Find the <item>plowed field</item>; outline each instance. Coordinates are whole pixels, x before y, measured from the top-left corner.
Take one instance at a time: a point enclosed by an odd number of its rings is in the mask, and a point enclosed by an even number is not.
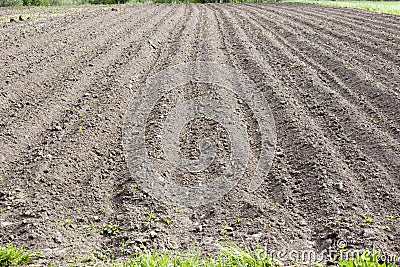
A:
[[[194,245],[211,252],[226,235],[239,243],[254,244],[276,250],[321,250],[335,247],[337,242],[345,242],[347,248],[380,247],[391,254],[400,252],[400,17],[351,9],[295,4],[182,4],[178,5],[132,5],[111,7],[72,9],[57,14],[0,24],[0,245],[11,243],[42,251],[46,260],[65,261],[69,258],[97,251],[123,256],[140,249],[142,243],[149,248],[186,250]],[[275,121],[277,141],[275,157],[270,171],[262,185],[252,194],[240,184],[216,202],[194,208],[182,207],[158,201],[140,188],[128,170],[122,146],[122,130],[125,112],[135,91],[146,79],[169,66],[193,61],[211,61],[233,67],[250,77],[266,96]],[[29,9],[1,8],[0,14],[3,18],[22,12],[29,15]],[[110,235],[103,230],[111,225],[120,225],[120,232]]]

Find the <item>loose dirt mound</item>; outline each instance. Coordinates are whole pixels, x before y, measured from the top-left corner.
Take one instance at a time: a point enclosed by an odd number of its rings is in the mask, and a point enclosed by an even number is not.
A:
[[[123,256],[140,249],[141,243],[150,248],[190,248],[195,244],[210,252],[226,235],[240,243],[253,244],[257,242],[263,247],[281,251],[334,248],[337,241],[347,242],[347,248],[380,247],[391,253],[400,253],[400,113],[400,17],[358,10],[291,4],[212,5],[139,5],[118,7],[118,13],[106,8],[78,10],[50,18],[0,24],[0,66],[2,73],[0,81],[0,245],[12,243],[39,249],[46,255],[45,260],[60,262],[87,253],[101,251]],[[248,75],[267,96],[275,120],[277,139],[276,155],[270,173],[255,193],[247,192],[243,182],[216,203],[196,208],[185,208],[159,202],[141,190],[127,168],[122,147],[122,133],[123,117],[136,88],[152,75],[172,65],[192,61],[213,61],[231,66]],[[200,123],[192,126],[199,132],[213,128]],[[14,14],[20,9],[1,9],[0,14]],[[225,138],[222,129],[215,137]],[[117,234],[113,225],[123,228]]]

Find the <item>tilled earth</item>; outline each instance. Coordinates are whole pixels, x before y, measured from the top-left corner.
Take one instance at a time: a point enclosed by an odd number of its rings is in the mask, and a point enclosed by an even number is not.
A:
[[[188,250],[194,246],[211,253],[218,243],[229,238],[241,244],[259,244],[264,248],[277,251],[335,249],[337,241],[348,249],[360,249],[374,246],[400,256],[400,35],[400,17],[350,9],[294,4],[202,4],[177,5],[135,5],[104,7],[42,11],[53,15],[33,17],[26,21],[0,23],[0,245],[11,243],[39,250],[44,256],[43,261],[62,265],[88,254],[112,254],[119,258],[140,250],[143,243],[147,248]],[[248,192],[243,182],[215,203],[195,208],[182,207],[159,202],[140,188],[140,184],[129,174],[122,146],[122,130],[125,111],[135,91],[147,78],[172,65],[194,61],[213,61],[233,67],[248,75],[266,95],[275,120],[277,143],[273,165],[263,184],[254,192]],[[193,122],[193,132],[225,140],[229,133],[203,122]],[[0,14],[2,18],[29,13],[29,9],[1,8]],[[191,142],[182,141],[182,149],[191,157],[199,156]],[[221,162],[229,151],[229,147],[222,146]],[[158,114],[166,111],[160,107]],[[196,139],[195,133],[188,137]]]

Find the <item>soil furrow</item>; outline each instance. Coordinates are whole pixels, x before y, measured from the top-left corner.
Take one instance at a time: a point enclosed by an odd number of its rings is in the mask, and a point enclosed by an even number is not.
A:
[[[290,24],[288,27],[295,25],[298,31],[297,34],[302,36],[307,40],[313,37],[313,40],[308,42],[317,42],[327,50],[331,50],[335,55],[342,54],[344,56],[348,53],[347,57],[349,62],[358,61],[360,65],[364,65],[374,77],[375,75],[391,75],[393,78],[398,76],[400,72],[399,67],[393,64],[390,66],[378,58],[372,57],[367,55],[364,50],[356,49],[353,44],[349,42],[345,42],[341,39],[321,31],[314,30],[316,25],[306,26],[310,24],[309,19],[305,20],[298,18],[297,14],[287,12],[283,13],[270,8],[268,9],[261,9],[265,12],[273,17],[276,17],[280,22],[280,24],[277,20],[277,24],[284,28],[286,19],[289,19]],[[322,40],[315,37],[324,37]],[[267,19],[269,17],[263,16]],[[259,8],[254,10],[260,10]]]
[[[36,47],[38,43],[48,43],[58,39],[52,38],[61,34],[67,36],[75,32],[78,27],[82,25],[92,25],[97,23],[97,26],[107,23],[107,20],[103,21],[101,20],[115,18],[120,14],[114,12],[110,12],[110,10],[99,10],[96,15],[94,12],[85,12],[72,15],[67,15],[50,19],[45,22],[39,20],[35,20],[18,24],[7,24],[2,28],[6,30],[2,41],[7,41],[18,43],[18,46],[13,46],[7,45],[7,42],[1,42],[4,46],[0,46],[1,49],[6,49],[7,52],[14,53],[21,50],[23,51],[32,50],[32,48]],[[22,33],[21,30],[25,30]]]
[[[204,20],[205,33],[203,38],[205,39],[203,46],[203,49],[208,50],[209,56],[203,59],[224,64],[228,64],[228,56],[226,52],[226,45],[224,44],[224,40],[221,33],[221,27],[217,15],[217,10],[213,9],[208,5],[204,5],[206,12],[207,19]]]
[[[330,132],[333,125],[338,125],[342,127],[350,129],[350,127],[345,125],[361,125],[369,119],[368,114],[361,115],[360,119],[353,116],[355,115],[349,116],[350,114],[360,114],[360,110],[354,110],[354,105],[345,100],[344,102],[339,95],[337,104],[331,101],[330,106],[324,106],[323,114],[328,114],[331,116],[323,116],[321,128],[325,130],[325,133]],[[383,165],[392,170],[390,175],[394,176],[399,166],[396,162],[391,160],[396,157],[396,153],[391,153],[391,149],[387,150],[384,148],[382,149],[389,153],[383,159],[378,151],[382,150],[381,144],[387,142],[397,145],[396,139],[392,138],[387,139],[384,132],[380,127],[376,127],[372,121],[368,128],[376,128],[373,130],[368,130],[365,137],[369,141],[364,148],[365,150],[372,149],[366,154],[375,155],[379,155],[375,159]],[[340,91],[340,87],[329,84],[325,84],[315,73],[304,70],[312,80],[312,85],[306,85],[306,87],[301,85],[304,75],[304,71],[298,71],[294,70],[290,73],[298,73],[298,81],[294,81],[294,84],[298,85],[302,93],[308,90],[309,94],[300,94],[299,99],[303,98],[304,106],[309,107],[309,111],[315,119],[321,116],[321,110],[318,110],[314,105],[316,101],[313,101],[311,94],[317,92],[319,88],[325,87],[327,91],[326,93],[322,91],[321,94],[330,94],[337,93],[327,88],[335,88]],[[302,55],[295,50],[292,52],[283,48],[282,52],[288,57],[287,62],[296,59],[295,54]],[[345,131],[340,133],[335,132],[329,137],[333,140],[336,140],[338,136],[345,138],[346,130],[339,128],[339,132],[343,130]],[[342,154],[348,154],[352,151],[359,150],[358,146],[353,146]],[[346,144],[340,142],[336,147],[346,149]],[[247,21],[241,25],[245,28],[247,24],[251,27],[252,23]],[[363,128],[352,128],[356,131],[363,132]],[[280,39],[279,37],[270,36],[269,40]],[[328,127],[323,127],[323,123],[329,122]],[[261,27],[265,27],[264,30],[268,29],[263,22]],[[297,63],[301,64],[303,61],[298,58]],[[332,121],[331,114],[335,114],[333,118],[336,120]],[[343,119],[338,121],[337,118],[341,118]],[[252,31],[257,30],[252,27]],[[390,164],[385,164],[389,160]],[[349,115],[343,115],[343,112]],[[307,61],[309,59],[303,58]],[[336,107],[342,107],[339,109]],[[382,141],[376,141],[380,139]]]
[[[40,138],[42,144],[48,144],[39,149],[42,154],[56,150],[64,152],[53,156],[51,160],[47,157],[39,156],[32,162],[32,152],[35,153],[39,147],[31,149],[28,157],[20,162],[25,162],[25,169],[18,169],[23,173],[30,168],[34,169],[33,176],[35,183],[40,183],[42,174],[45,169],[49,168],[51,173],[61,176],[69,177],[77,187],[73,192],[81,192],[69,200],[67,205],[76,205],[78,200],[83,197],[82,192],[86,192],[98,199],[97,195],[110,196],[109,187],[113,186],[114,178],[107,175],[115,169],[110,167],[107,159],[116,153],[115,143],[106,144],[101,148],[101,152],[112,153],[98,157],[102,160],[91,162],[87,166],[82,159],[88,157],[97,157],[92,151],[98,151],[98,144],[102,143],[103,138],[109,135],[109,140],[116,136],[120,135],[118,126],[121,122],[122,115],[130,95],[129,84],[130,74],[125,72],[125,67],[130,67],[130,71],[135,70],[139,75],[141,67],[146,71],[150,66],[136,66],[135,56],[142,59],[150,52],[153,58],[158,59],[157,53],[145,42],[136,43],[136,38],[126,38],[133,45],[124,51],[134,51],[134,53],[121,53],[117,60],[108,67],[113,70],[113,75],[104,80],[97,82],[85,90],[87,96],[69,106],[76,108],[63,115],[60,121],[68,121],[71,125],[58,135],[58,141],[54,142],[54,133],[48,132]],[[153,27],[148,25],[146,36],[159,39],[166,35],[162,32],[170,32],[176,24],[170,22],[178,22],[183,12],[175,12],[169,18],[168,23],[162,16]],[[44,188],[37,193],[45,199],[53,199],[47,205],[52,211],[55,207],[52,203],[59,203],[68,192],[63,192],[64,186],[56,179],[48,179],[45,184],[51,188],[56,184],[62,187],[53,187],[53,191],[49,192]],[[83,164],[88,173],[81,175],[75,173],[76,166]],[[82,151],[78,148],[89,143],[95,144],[93,150]],[[85,130],[81,136],[77,136],[77,131],[75,127],[79,123],[83,125]],[[61,221],[66,217],[71,216],[70,212],[57,214]],[[163,12],[169,14],[168,10],[177,11],[176,8],[171,7]],[[93,206],[81,212],[90,213]],[[100,242],[92,237],[91,241],[95,244]],[[120,138],[114,139],[120,147]],[[103,199],[100,205],[106,205],[107,201]],[[75,236],[71,238],[83,239],[81,235]],[[99,174],[103,177],[104,181],[99,181]],[[119,79],[115,77],[123,77],[123,84]],[[33,198],[35,193],[28,191]],[[88,120],[82,122],[83,117]],[[67,165],[65,159],[71,163]],[[33,211],[39,207],[32,207]],[[148,32],[154,32],[148,36]],[[92,190],[92,193],[85,190]],[[28,183],[26,188],[30,188]],[[104,116],[95,116],[101,114]],[[110,133],[109,129],[113,129]]]
[[[10,61],[15,62],[8,69],[8,73],[21,75],[21,69],[24,70],[29,69],[30,72],[35,71],[34,66],[43,62],[43,61],[52,59],[58,55],[68,52],[68,49],[75,48],[83,46],[82,41],[86,41],[98,38],[105,30],[115,26],[121,22],[116,19],[122,20],[131,19],[133,14],[126,12],[117,16],[115,12],[109,12],[103,23],[102,24],[101,16],[92,17],[88,23],[81,20],[76,25],[66,22],[62,25],[58,25],[57,28],[64,30],[58,33],[49,33],[41,39],[32,37],[34,40],[22,41],[22,46],[11,46],[12,51],[5,50],[2,56],[2,62],[6,67]],[[143,10],[138,10],[133,13],[136,14],[141,14]],[[77,25],[84,25],[84,28],[77,29]],[[40,56],[40,58],[33,58],[36,56]],[[28,64],[33,60],[33,64]],[[66,25],[71,25],[70,27],[66,27]],[[113,24],[109,24],[112,20]],[[150,11],[148,8],[146,11]],[[17,74],[15,70],[18,70]]]
[[[59,127],[65,127],[56,118],[62,114],[68,112],[67,108],[70,103],[84,96],[86,86],[94,86],[97,82],[107,78],[114,72],[113,67],[114,58],[123,53],[132,53],[130,43],[134,46],[140,46],[146,43],[148,31],[151,31],[153,26],[159,26],[163,19],[169,16],[173,9],[163,10],[162,16],[151,24],[148,24],[148,29],[142,29],[138,28],[137,31],[132,31],[129,37],[125,36],[125,40],[118,46],[104,54],[98,54],[99,56],[93,59],[92,64],[99,67],[98,69],[89,66],[85,66],[81,69],[77,69],[76,73],[73,78],[66,80],[61,87],[52,94],[51,97],[45,97],[34,106],[30,108],[29,112],[25,112],[14,120],[12,124],[7,126],[2,135],[4,142],[4,149],[13,147],[15,148],[7,151],[7,160],[14,161],[14,155],[20,152],[21,147],[16,149],[21,144],[34,144],[36,139],[40,137],[40,133],[46,130],[53,130]],[[52,102],[58,102],[56,106],[48,105]],[[137,36],[143,43],[137,42]],[[88,75],[93,69],[95,72]],[[25,135],[30,131],[30,136]],[[16,144],[16,140],[20,140]]]
[[[354,51],[355,55],[349,56],[349,62],[356,61],[363,65],[370,70],[372,77],[377,76],[389,76],[388,82],[384,83],[385,85],[393,88],[395,97],[397,97],[399,93],[399,88],[396,84],[396,77],[398,77],[400,70],[396,63],[387,61],[380,57],[374,49],[362,48],[355,46],[351,40],[345,42],[337,33],[337,31],[332,31],[327,32],[322,28],[320,28],[319,23],[310,24],[310,19],[307,18],[299,19],[297,14],[292,13],[290,17],[292,21],[306,25],[314,29],[320,29],[315,31],[317,35],[312,37],[315,38],[321,34],[329,37],[331,41],[328,41],[325,45],[327,49],[333,49],[333,54],[338,54],[340,50],[346,51],[349,50]],[[275,11],[285,17],[289,16],[286,13],[279,11]],[[382,87],[382,83],[379,83],[374,86]],[[350,63],[348,69],[351,70]],[[309,34],[307,31],[303,34]],[[395,83],[391,84],[394,79]]]
[[[104,27],[93,24],[93,28],[86,28],[78,33],[71,41],[64,44],[59,48],[55,47],[54,55],[42,48],[41,58],[26,59],[20,62],[28,63],[27,66],[20,66],[14,63],[15,69],[9,71],[15,75],[6,75],[7,78],[0,83],[6,89],[2,92],[7,96],[0,100],[4,103],[3,109],[8,110],[10,105],[20,104],[20,99],[25,98],[28,93],[32,98],[36,98],[38,94],[42,94],[59,83],[68,78],[73,70],[74,65],[80,65],[88,62],[100,52],[108,50],[112,44],[112,38],[118,36],[121,38],[126,32],[122,31],[114,32],[106,31],[112,26],[116,26],[120,21],[114,20],[114,24],[104,24]],[[137,21],[139,28],[149,18],[145,12]],[[131,18],[133,14],[125,13],[125,17],[118,18],[127,20]],[[24,88],[24,90],[16,92],[10,88]],[[95,34],[91,34],[96,27]],[[25,82],[28,79],[29,83]]]
[[[376,51],[379,51],[379,57],[382,57],[383,60],[393,62],[395,66],[399,60],[398,55],[398,44],[396,47],[390,48],[394,44],[380,45],[381,41],[370,35],[365,34],[359,31],[352,30],[351,32],[349,29],[349,25],[345,25],[339,20],[335,20],[327,18],[323,16],[319,16],[316,12],[299,12],[282,6],[282,8],[276,9],[272,4],[271,8],[280,13],[285,14],[284,12],[289,12],[295,14],[299,18],[306,23],[311,23],[314,28],[319,31],[325,32],[337,38],[342,40],[346,40],[351,43],[357,46],[361,50],[370,52],[370,56],[374,56],[376,53]],[[351,28],[357,27],[352,25]],[[335,31],[331,30],[335,28]]]
[[[292,30],[290,26],[276,24],[277,19],[270,15],[266,16],[261,12],[254,13],[249,11],[251,15],[258,16],[259,25],[267,24],[274,24],[274,26],[269,28],[263,27],[264,31],[267,31],[282,43],[289,47],[295,53],[305,62],[312,67],[316,68],[321,79],[336,83],[337,91],[351,103],[351,105],[359,107],[368,119],[372,117],[380,121],[380,127],[391,133],[394,137],[398,138],[400,132],[397,131],[400,125],[400,120],[396,118],[397,108],[400,104],[400,96],[396,98],[396,91],[382,86],[371,86],[371,82],[378,84],[374,79],[372,74],[367,73],[362,69],[355,67],[355,63],[342,60],[338,61],[337,53],[333,54],[328,48],[316,45],[317,41],[314,42],[308,41],[309,36],[302,36],[297,29]],[[396,87],[396,80],[393,78],[384,77],[379,82],[393,82]],[[276,31],[270,31],[271,28],[275,29],[277,28],[282,29],[291,34],[280,34]],[[323,41],[323,39],[316,33],[314,38]],[[304,30],[311,31],[311,29],[303,28]],[[364,77],[371,77],[367,81]],[[351,54],[348,51],[347,55]]]
[[[278,80],[274,78],[272,66],[265,62],[260,62],[261,56],[259,53],[254,53],[254,46],[246,41],[245,34],[241,28],[234,27],[235,20],[223,11],[217,8],[219,12],[221,27],[221,31],[224,35],[224,39],[230,55],[230,63],[242,70],[257,83],[257,85],[265,89],[266,94],[273,112],[276,123],[277,131],[277,135],[279,136],[277,150],[281,152],[282,148],[286,154],[285,140],[301,140],[301,135],[297,136],[293,130],[295,122],[291,118],[291,114],[285,114],[285,106],[276,105],[285,100],[280,95],[281,90],[284,90],[285,85]],[[289,171],[292,167],[288,167],[282,159],[279,158],[272,168],[269,175],[266,179],[265,184],[258,189],[257,194],[260,198],[265,198],[270,195],[271,200],[265,199],[265,202],[281,203],[284,206],[278,210],[282,214],[291,213],[292,216],[284,216],[286,222],[284,227],[290,227],[291,224],[295,225],[297,220],[302,219],[301,214],[301,210],[297,207],[291,204],[293,197],[291,192],[281,183],[285,175],[289,181],[295,179]],[[269,240],[264,236],[263,242],[267,242],[269,246],[276,247],[284,247],[293,248],[293,244],[288,244],[286,240],[279,239],[277,240],[273,238]],[[299,228],[302,233],[285,233],[289,236],[298,234],[304,240],[298,245],[306,249],[310,233],[306,230]],[[297,146],[300,144],[291,142],[291,147]],[[276,163],[280,165],[279,169],[275,168]],[[253,56],[250,56],[249,49],[251,49]],[[248,71],[251,65],[252,72]],[[274,232],[273,230],[270,234],[273,236]],[[283,121],[287,122],[284,124],[280,123]],[[318,183],[315,180],[314,185]]]
[[[322,211],[323,209],[325,214],[329,214],[336,211],[333,209],[337,204],[332,203],[323,196],[329,195],[334,199],[340,199],[344,197],[336,192],[332,192],[331,188],[327,188],[326,185],[332,183],[332,178],[342,180],[345,184],[350,183],[348,190],[351,190],[354,198],[357,194],[358,190],[356,186],[350,186],[356,184],[361,187],[361,177],[354,178],[351,174],[353,170],[351,170],[355,167],[345,163],[349,160],[339,153],[338,149],[340,149],[333,140],[331,140],[325,137],[326,131],[325,133],[318,128],[322,125],[317,126],[315,121],[310,119],[311,115],[307,114],[309,110],[303,110],[298,105],[303,102],[301,98],[295,99],[289,99],[294,97],[293,96],[287,95],[286,97],[293,102],[289,104],[295,105],[291,108],[285,107],[290,110],[296,110],[296,117],[301,117],[301,120],[304,124],[297,126],[297,130],[283,131],[289,138],[289,140],[305,140],[299,143],[291,141],[287,141],[290,147],[284,147],[285,155],[287,152],[291,163],[297,163],[291,166],[292,170],[303,170],[307,166],[308,171],[305,173],[301,173],[307,176],[300,175],[301,177],[292,176],[289,180],[296,180],[296,178],[300,178],[299,183],[295,182],[295,184],[301,184],[308,179],[313,182],[307,185],[312,188],[307,188],[306,192],[315,192],[315,194],[297,195],[301,198],[297,200],[300,202],[305,200],[303,199],[309,197],[308,201],[315,199],[324,199],[326,202],[316,208]],[[318,151],[331,151],[331,155],[318,156],[319,162],[316,166],[312,159],[305,160],[301,155],[310,155],[309,150],[306,150],[307,146],[306,144],[312,144],[311,149]],[[290,121],[298,122],[294,116],[288,114],[289,118],[279,120],[275,114],[274,115],[279,129],[279,121],[284,122],[285,126],[287,127]],[[332,162],[337,166],[348,166],[344,172],[340,174],[335,171],[332,172]],[[246,65],[253,65],[252,72],[256,66],[265,66],[269,64],[264,61],[261,63],[255,62],[252,64],[247,63]],[[247,48],[247,43],[240,49],[236,50],[236,54],[238,55],[251,48]],[[259,77],[271,75],[271,74],[272,69],[254,76]],[[262,56],[257,57],[256,53],[252,50],[251,51],[252,57],[256,59],[263,58],[265,54]],[[274,62],[273,57],[275,57],[277,51],[266,61],[270,64]],[[326,175],[321,174],[321,168],[326,172],[328,171],[330,180]],[[308,128],[309,133],[311,128],[312,135],[303,131],[303,127]],[[240,39],[237,41],[232,41],[236,47],[239,47]],[[373,188],[375,187],[372,183],[372,192],[376,192],[376,190],[380,190],[380,188]],[[394,199],[397,199],[395,192],[384,192],[395,196]],[[229,21],[227,25],[236,25],[234,21]],[[383,177],[386,176],[384,170],[380,173]],[[351,203],[352,199],[346,199],[346,203]],[[250,52],[246,52],[248,53],[244,58],[250,57]],[[294,132],[298,132],[297,137],[293,136]],[[319,141],[317,144],[314,140],[314,138]],[[291,88],[292,90],[297,91],[297,89]],[[323,163],[321,162],[325,159],[327,160]],[[275,102],[279,103],[278,98]],[[230,32],[233,34],[233,28]],[[243,35],[242,39],[246,39]],[[336,194],[336,198],[332,196]],[[360,172],[362,167],[360,165]],[[313,173],[316,177],[312,176]],[[296,189],[292,191],[296,192]],[[388,205],[392,207],[394,205]],[[306,210],[302,210],[306,213]],[[371,202],[371,207],[373,202]]]
[[[51,92],[46,92],[49,88],[53,89],[72,75],[71,71],[74,72],[74,65],[91,64],[90,62],[97,56],[103,53],[116,45],[119,46],[117,41],[129,32],[129,28],[122,31],[118,31],[117,33],[108,31],[106,35],[103,31],[109,28],[110,24],[103,27],[99,27],[100,31],[96,33],[100,38],[93,40],[85,40],[86,42],[82,43],[82,37],[79,34],[75,40],[73,41],[81,43],[78,47],[81,53],[76,53],[77,47],[74,46],[65,48],[60,57],[55,59],[50,55],[44,59],[48,61],[45,66],[39,65],[37,71],[29,70],[27,76],[18,71],[18,75],[22,74],[25,77],[23,81],[18,80],[17,83],[10,83],[4,88],[8,89],[10,96],[15,91],[10,89],[14,87],[25,89],[36,101],[39,94],[47,97]],[[150,19],[147,13],[144,13],[135,23],[130,19],[133,14],[127,13],[125,20],[135,24],[139,27],[142,26]],[[26,98],[26,95],[16,92],[20,98]],[[6,104],[12,104],[6,100],[3,109],[8,109]],[[112,25],[116,26],[121,21],[115,21]],[[20,99],[16,99],[13,102],[21,103]],[[57,54],[62,53],[59,50]],[[38,64],[36,61],[32,64]],[[42,72],[38,76],[38,72]],[[27,85],[25,81],[29,81]],[[151,13],[151,10],[146,11]],[[82,31],[85,36],[85,31]]]
[[[356,33],[357,32],[362,32],[363,36],[368,36],[376,43],[382,43],[382,45],[388,46],[394,49],[399,49],[399,42],[398,29],[392,28],[387,24],[385,28],[385,32],[382,32],[382,29],[379,29],[376,24],[370,25],[366,25],[359,22],[357,16],[354,20],[347,19],[340,15],[334,15],[330,14],[329,16],[323,12],[316,13],[312,11],[306,11],[305,14],[329,21],[335,24],[339,24],[345,27],[351,27],[357,29]]]
[[[372,23],[373,24],[381,25],[385,27],[385,25],[389,24],[391,28],[392,27],[400,29],[399,24],[399,20],[398,16],[389,14],[382,13],[378,14],[379,13],[364,10],[360,9],[356,9],[335,7],[326,6],[324,7],[319,7],[325,11],[329,11],[335,14],[341,14],[350,18],[359,18],[361,22],[362,21],[367,21]]]
[[[310,60],[305,57],[298,57],[294,56],[295,54],[299,55],[302,54],[295,50],[296,45],[289,45],[282,41],[279,36],[275,36],[271,35],[268,39],[272,40],[276,39],[279,43],[271,43],[281,47],[280,48],[285,55],[288,55],[287,62],[294,60],[300,65],[304,61],[306,62]],[[315,73],[306,70],[307,76],[315,74],[313,78],[312,83],[319,87],[334,88],[338,91],[341,91],[340,87],[333,85],[329,84],[328,86],[323,83],[318,77]],[[337,104],[340,106],[345,107],[349,110],[349,115],[354,113],[358,114],[362,113],[358,110],[354,110],[355,106],[351,103],[347,101],[341,101]],[[362,121],[368,121],[370,115],[364,113],[360,121],[352,121],[350,122],[356,125],[360,125]],[[297,72],[300,80],[294,83],[301,84],[302,75],[305,73]],[[384,131],[377,127],[376,131],[381,135],[385,135]],[[244,28],[246,24],[250,26],[253,24],[247,20],[245,23],[241,24]],[[305,106],[308,106],[307,102],[312,103],[313,102],[310,98],[304,101]],[[262,25],[263,29],[267,31],[268,27],[265,27],[265,23],[257,24],[258,25]],[[389,142],[395,142],[395,138],[390,138],[392,139],[386,140]],[[311,86],[310,92],[318,91]],[[333,91],[328,90],[327,94],[332,94]],[[313,64],[315,67],[319,68],[319,65]],[[370,127],[375,127],[372,122]],[[318,117],[318,115],[314,113],[314,117]],[[252,28],[251,31],[258,30],[253,28]],[[296,73],[296,69],[291,72]],[[283,49],[282,45],[287,46]],[[338,110],[333,112],[338,113]],[[342,114],[336,114],[337,116]],[[373,138],[368,140],[374,140]],[[315,112],[320,112],[319,110]]]
[[[338,10],[322,7],[318,8],[318,14],[324,15],[324,18],[335,18],[335,20],[345,21],[350,23],[351,27],[354,27],[354,24],[363,29],[364,32],[367,32],[374,36],[377,35],[382,36],[383,40],[390,41],[390,38],[395,38],[398,42],[398,32],[400,29],[399,24],[400,20],[392,24],[387,22],[383,22],[377,19],[373,20],[369,19],[365,17],[360,14],[356,15],[353,13],[347,14],[343,12],[343,8]],[[315,8],[310,8],[308,9],[302,9],[307,11],[307,13],[311,12],[315,15]],[[288,7],[296,11],[296,8],[290,5]],[[396,16],[393,17],[396,18]]]

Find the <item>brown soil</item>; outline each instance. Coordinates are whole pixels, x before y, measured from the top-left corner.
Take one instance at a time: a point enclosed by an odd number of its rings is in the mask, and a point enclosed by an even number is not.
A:
[[[99,251],[122,257],[139,250],[142,244],[149,248],[186,250],[195,244],[209,253],[227,236],[239,243],[256,244],[275,250],[333,249],[337,240],[345,240],[348,248],[380,247],[389,253],[400,253],[400,37],[400,17],[358,10],[295,4],[190,5],[147,5],[117,6],[118,13],[110,7],[71,9],[63,13],[56,9],[48,9],[49,16],[33,17],[28,20],[0,24],[0,245],[12,243],[41,251],[44,255],[43,262],[65,263],[71,258]],[[124,159],[121,130],[124,115],[135,89],[149,77],[172,65],[194,61],[212,61],[232,66],[249,76],[266,94],[275,120],[277,135],[276,156],[268,176],[255,193],[247,192],[243,183],[215,203],[197,208],[183,208],[161,203],[135,185],[135,177],[131,177]],[[1,8],[1,18],[30,14],[29,8]],[[124,229],[112,237],[101,233],[104,224],[118,224]],[[204,135],[210,127],[198,123],[192,126]],[[365,222],[361,215],[371,216],[372,222]],[[217,137],[226,138],[222,129]]]

